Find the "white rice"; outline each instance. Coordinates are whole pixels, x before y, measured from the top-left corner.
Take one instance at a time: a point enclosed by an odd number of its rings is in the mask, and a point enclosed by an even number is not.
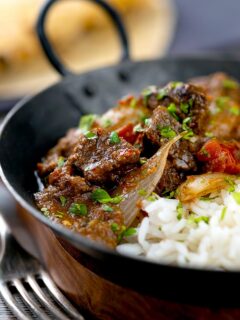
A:
[[[178,208],[179,204],[179,200],[173,199],[159,198],[154,201],[143,200],[142,209],[149,215],[143,219],[137,229],[137,234],[128,238],[128,242],[120,245],[117,248],[119,253],[144,257],[158,262],[176,265],[185,266],[225,269],[240,269],[240,204],[235,195],[240,195],[240,180],[237,180],[234,192],[223,190],[217,193],[209,195],[212,200],[201,200],[201,198],[193,202],[183,206],[184,214],[180,217]]]

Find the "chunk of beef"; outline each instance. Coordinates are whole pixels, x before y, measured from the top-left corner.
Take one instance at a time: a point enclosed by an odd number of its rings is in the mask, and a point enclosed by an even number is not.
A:
[[[209,120],[206,124],[205,132],[209,135],[214,136],[221,139],[228,140],[235,139],[240,141],[240,87],[238,82],[234,79],[230,77],[223,73],[216,73],[209,76],[192,79],[191,82],[198,85],[202,87],[202,88],[209,97],[210,101],[211,101],[209,109]]]
[[[194,155],[200,148],[202,144],[199,144],[195,151],[193,144],[193,143],[185,139],[181,139],[175,144],[171,147],[169,154],[166,167],[162,178],[157,189],[157,191],[161,193],[164,189],[170,191],[175,190],[178,185],[183,181],[185,176],[190,173],[197,171],[197,164]],[[183,131],[182,125],[173,117],[169,113],[165,107],[160,106],[155,109],[151,118],[149,122],[149,126],[146,128],[145,132],[147,139],[151,141],[153,144],[157,144],[160,147],[164,145],[169,139]],[[199,140],[196,136],[194,145]],[[193,149],[195,152],[193,154]]]
[[[69,158],[69,162],[81,171],[86,180],[92,183],[97,183],[98,185],[102,185],[108,181],[117,182],[120,177],[124,175],[135,166],[139,163],[140,155],[140,151],[132,146],[132,145],[120,137],[115,141],[111,138],[111,134],[101,129],[93,130],[95,137],[90,139],[83,135],[80,138],[75,148],[73,153]]]
[[[154,87],[151,92],[145,99],[147,105],[149,109],[154,109],[160,105],[167,107],[171,106],[176,111],[171,111],[175,118],[182,122],[185,118],[191,117],[191,122],[189,125],[195,134],[199,134],[205,131],[205,128],[208,117],[208,111],[209,103],[207,98],[203,91],[199,88],[193,85],[180,82],[170,82],[167,86],[160,88]]]
[[[54,147],[48,152],[46,156],[42,162],[37,164],[37,167],[40,178],[46,176],[50,173],[57,167],[59,157],[63,157],[65,158],[69,156],[73,150],[79,138],[80,133],[81,134],[79,130],[75,129],[71,129],[67,132],[66,136],[60,139],[55,147]]]

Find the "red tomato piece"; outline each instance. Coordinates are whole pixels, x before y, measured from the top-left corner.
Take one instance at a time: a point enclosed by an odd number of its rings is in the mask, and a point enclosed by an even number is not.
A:
[[[223,172],[231,174],[240,174],[240,148],[238,142],[222,142],[214,138],[205,143],[197,155],[199,161],[205,162],[208,170],[212,172]]]

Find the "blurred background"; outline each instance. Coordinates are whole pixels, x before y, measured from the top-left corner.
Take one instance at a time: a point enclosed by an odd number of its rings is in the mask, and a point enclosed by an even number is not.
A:
[[[174,55],[209,54],[218,55],[222,54],[240,56],[240,22],[239,18],[240,6],[240,0],[203,0],[199,1],[187,0],[106,0],[119,11],[125,23],[129,36],[132,58],[133,60],[158,58],[167,55]],[[20,98],[26,95],[34,93],[56,81],[60,78],[47,62],[36,37],[35,28],[36,18],[43,0],[0,0],[0,112],[4,112]],[[48,17],[47,30],[56,51],[70,68],[77,72],[81,72],[110,64],[117,63],[120,53],[118,40],[114,29],[106,14],[89,1],[63,0],[54,5]]]

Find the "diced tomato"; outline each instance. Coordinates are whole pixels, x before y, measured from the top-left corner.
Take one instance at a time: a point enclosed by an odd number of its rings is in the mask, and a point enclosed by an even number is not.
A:
[[[131,123],[128,124],[119,129],[118,134],[119,136],[123,138],[130,143],[133,144],[135,143],[137,139],[139,134],[134,132],[134,125]]]
[[[231,142],[223,142],[218,140],[214,138],[205,143],[197,155],[199,161],[205,162],[208,170],[212,172],[223,172],[231,174],[240,174],[240,148],[239,143],[233,141]]]

